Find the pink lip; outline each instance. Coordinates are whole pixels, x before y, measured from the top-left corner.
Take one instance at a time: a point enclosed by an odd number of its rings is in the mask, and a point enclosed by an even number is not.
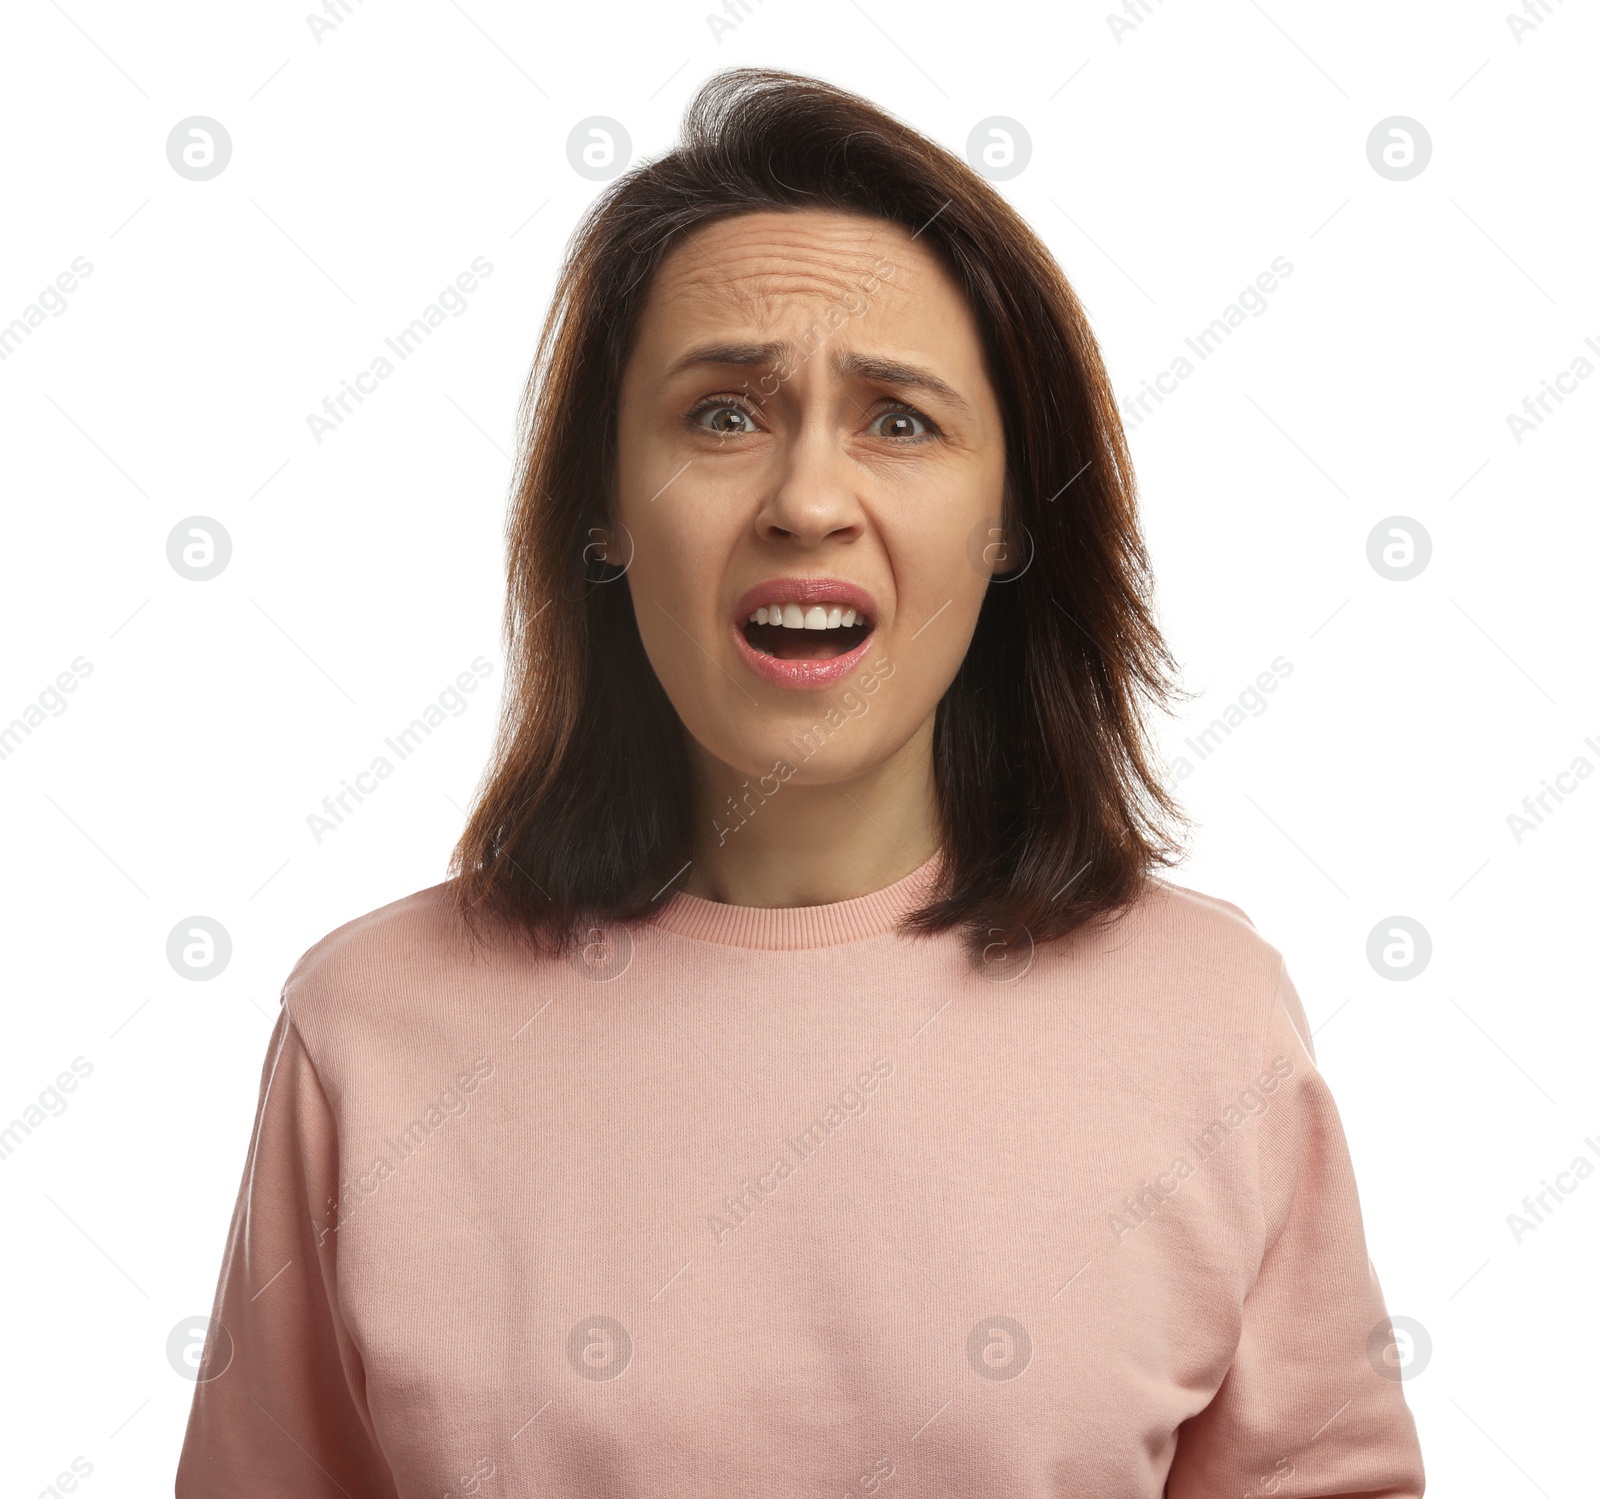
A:
[[[849,675],[861,662],[874,639],[879,616],[875,601],[866,590],[838,579],[781,577],[767,580],[748,590],[737,602],[731,626],[736,648],[752,671],[774,685],[799,690],[822,689]],[[755,650],[744,636],[744,627],[751,613],[764,606],[788,602],[801,604],[835,603],[865,615],[874,627],[853,650],[825,660],[781,660]]]
[[[823,603],[837,603],[867,616],[875,625],[879,617],[875,601],[867,591],[855,585],[833,578],[804,578],[791,576],[771,578],[749,589],[737,602],[734,609],[735,622],[741,624],[748,621],[749,615],[764,606],[792,601],[800,604]]]

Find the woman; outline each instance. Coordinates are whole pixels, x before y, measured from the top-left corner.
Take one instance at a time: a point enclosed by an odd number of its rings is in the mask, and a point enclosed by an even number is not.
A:
[[[316,942],[287,979],[178,1478],[178,1496],[872,1494],[1421,1495],[1423,1474],[1339,1121],[1282,958],[1238,908],[1157,877],[1178,854],[1138,708],[1173,691],[1150,600],[1127,452],[1089,324],[1048,252],[999,196],[956,158],[860,99],[807,78],[746,70],[713,78],[691,107],[681,147],[605,191],[574,241],[530,385],[510,543],[510,690],[499,750],[445,882],[367,914]]]

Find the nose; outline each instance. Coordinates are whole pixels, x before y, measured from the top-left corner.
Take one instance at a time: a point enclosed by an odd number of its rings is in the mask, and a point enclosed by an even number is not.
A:
[[[755,521],[761,540],[777,543],[796,543],[809,551],[828,541],[854,541],[865,531],[865,517],[857,488],[861,475],[826,422],[812,419],[808,419],[792,432],[781,450],[771,488]]]

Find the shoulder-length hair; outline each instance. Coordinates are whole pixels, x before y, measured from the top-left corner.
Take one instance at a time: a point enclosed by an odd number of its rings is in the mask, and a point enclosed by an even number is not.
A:
[[[615,473],[617,397],[647,296],[662,259],[692,231],[742,213],[809,208],[861,213],[903,225],[939,255],[972,305],[1006,430],[1005,539],[1018,549],[1017,571],[991,581],[966,657],[936,710],[934,751],[941,876],[901,930],[921,935],[960,926],[974,954],[1003,934],[1053,941],[1128,904],[1155,865],[1176,863],[1182,852],[1165,824],[1182,814],[1152,767],[1140,702],[1167,708],[1175,666],[1157,626],[1128,450],[1110,385],[1086,315],[1049,251],[999,193],[956,156],[860,97],[810,77],[741,68],[714,75],[690,102],[678,147],[626,171],[596,199],[572,237],[520,410],[515,488],[508,524],[507,683],[496,748],[450,866],[454,906],[476,934],[482,917],[509,924],[543,952],[565,951],[589,925],[638,921],[658,909],[693,855],[686,732],[646,657],[626,587],[593,560]]]

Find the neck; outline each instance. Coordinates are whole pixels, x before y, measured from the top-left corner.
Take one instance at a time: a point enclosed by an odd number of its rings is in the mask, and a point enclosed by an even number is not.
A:
[[[749,778],[691,743],[696,779],[696,844],[693,862],[677,888],[707,899],[741,906],[784,907],[826,904],[868,894],[892,884],[928,860],[939,846],[932,760],[932,717],[885,762],[845,779],[823,783],[806,781],[804,768]]]

